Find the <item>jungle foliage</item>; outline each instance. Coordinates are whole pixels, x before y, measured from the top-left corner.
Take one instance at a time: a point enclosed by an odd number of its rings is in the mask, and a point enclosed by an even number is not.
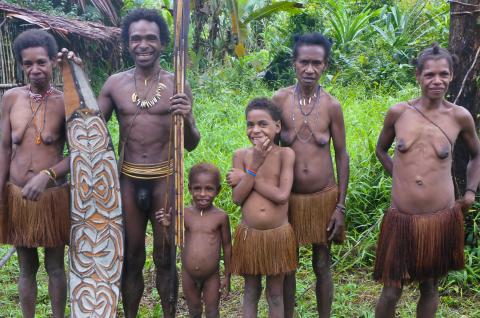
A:
[[[373,295],[363,291],[364,286],[372,286],[367,283],[372,267],[378,230],[383,211],[389,203],[391,181],[376,158],[374,149],[385,111],[392,104],[418,95],[411,61],[420,51],[435,41],[447,47],[449,32],[449,3],[442,0],[423,1],[419,0],[312,0],[290,1],[254,0],[191,0],[193,12],[190,36],[190,61],[188,78],[193,89],[196,104],[195,114],[203,138],[198,149],[186,156],[186,169],[198,161],[210,161],[219,166],[224,176],[231,165],[231,156],[234,150],[247,145],[244,129],[243,109],[249,99],[258,96],[271,96],[276,88],[294,83],[295,77],[291,62],[293,34],[316,31],[326,34],[333,41],[333,50],[328,70],[321,80],[321,84],[341,102],[345,116],[351,173],[347,201],[348,240],[345,245],[332,248],[335,267],[335,283],[341,284],[333,310],[341,317],[372,317],[372,308],[359,304],[364,296],[370,306],[373,302],[372,297],[378,296],[378,287]],[[447,299],[439,313],[441,317],[452,317],[471,312],[462,310],[463,302],[454,300],[464,297],[474,300],[480,289],[480,204],[476,203],[470,214],[467,225],[466,270],[449,274],[441,283],[442,302]],[[81,10],[76,1],[21,0],[16,1],[39,9],[104,21],[105,17],[95,6],[86,4],[85,10]],[[309,290],[312,280],[310,261],[311,251],[302,248],[299,279],[299,292],[306,290],[306,296],[298,304],[304,317],[313,310],[314,301]],[[122,16],[135,7],[157,8],[172,27],[172,0],[125,0],[117,13]],[[216,204],[230,214],[233,227],[240,220],[240,210],[232,204],[230,188],[224,183]],[[171,68],[171,48],[167,48],[162,61],[164,67]],[[411,317],[414,313],[413,303],[402,309],[401,317]],[[118,127],[113,123],[110,127],[113,137],[118,138]],[[53,2],[61,2],[61,7],[53,7]],[[154,265],[147,262],[147,271]],[[346,281],[350,274],[354,281]],[[349,294],[360,298],[352,300]]]

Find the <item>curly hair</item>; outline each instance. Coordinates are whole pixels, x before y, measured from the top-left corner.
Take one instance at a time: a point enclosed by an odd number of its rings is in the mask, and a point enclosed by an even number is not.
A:
[[[247,116],[250,111],[255,110],[263,110],[269,113],[273,120],[276,121],[280,121],[281,119],[282,113],[280,109],[278,107],[271,99],[265,97],[261,97],[259,98],[255,98],[250,101],[245,110],[245,116]]]
[[[168,26],[165,20],[156,10],[150,9],[139,8],[129,12],[124,18],[122,23],[121,30],[121,36],[124,47],[127,48],[129,43],[129,28],[131,24],[138,21],[143,20],[156,23],[159,29],[159,33],[160,41],[163,45],[167,46],[170,40],[170,36]]]
[[[35,47],[42,47],[46,50],[50,60],[54,60],[58,51],[58,46],[54,37],[46,31],[37,29],[31,29],[23,32],[17,36],[13,43],[13,49],[15,56],[16,60],[22,63],[22,59],[21,52],[25,49]]]
[[[217,186],[217,189],[220,189],[221,181],[221,175],[219,169],[214,165],[210,163],[209,163],[204,162],[193,165],[191,168],[188,175],[188,181],[190,185],[193,181],[194,177],[202,173],[205,173],[210,175],[213,176],[215,182]]]
[[[298,51],[301,46],[308,45],[317,45],[323,47],[325,52],[325,60],[328,61],[331,51],[332,41],[323,35],[317,32],[312,32],[314,33],[298,34],[294,35],[293,57],[294,62],[298,56]]]
[[[458,63],[458,58],[450,53],[449,51],[445,49],[440,47],[438,43],[433,43],[431,46],[421,51],[417,58],[412,61],[418,73],[422,72],[425,65],[426,61],[431,60],[435,60],[444,59],[448,62],[450,71],[453,71],[454,64]]]

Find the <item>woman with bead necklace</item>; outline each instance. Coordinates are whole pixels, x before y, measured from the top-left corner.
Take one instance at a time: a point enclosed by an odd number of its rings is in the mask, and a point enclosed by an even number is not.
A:
[[[52,87],[51,82],[53,69],[56,61],[57,45],[54,38],[45,31],[35,30],[28,30],[19,35],[13,43],[15,55],[29,81],[28,85],[8,90],[3,97],[2,104],[1,129],[3,133],[0,149],[0,242],[14,245],[17,250],[20,268],[20,274],[18,286],[23,317],[34,317],[37,287],[36,276],[39,266],[37,247],[45,247],[45,266],[49,279],[49,292],[51,299],[52,317],[64,317],[67,290],[64,266],[64,248],[69,238],[69,190],[64,178],[69,169],[69,160],[63,157],[65,139],[65,118],[63,93]]]
[[[332,241],[341,242],[344,238],[344,224],[345,200],[348,182],[349,160],[346,150],[344,121],[342,111],[338,101],[317,84],[327,66],[331,45],[330,41],[318,33],[295,36],[295,43],[293,49],[293,61],[298,84],[278,90],[272,98],[282,111],[282,128],[280,136],[281,145],[291,147],[295,153],[294,180],[289,205],[289,220],[293,227],[299,245],[312,245],[313,255],[312,264],[316,279],[316,288],[317,308],[319,317],[329,317],[333,298],[333,284],[330,269],[330,245]],[[296,284],[294,272],[285,276],[284,287],[284,295],[285,317],[292,318],[294,313]],[[239,175],[243,173],[234,169],[227,176],[229,184],[236,184]],[[333,142],[337,171],[337,179],[335,176],[330,149],[330,142]]]
[[[410,282],[419,282],[420,297],[417,307],[417,317],[434,317],[439,303],[438,279],[446,275],[449,271],[462,269],[464,265],[463,243],[464,235],[462,208],[465,212],[473,204],[480,179],[480,145],[472,116],[466,109],[448,102],[444,98],[453,76],[453,59],[449,52],[435,44],[420,53],[416,65],[416,78],[421,90],[421,96],[408,102],[402,102],[391,107],[386,114],[383,128],[379,137],[376,150],[377,156],[385,169],[392,177],[391,207],[385,212],[378,241],[374,275],[384,286],[376,307],[375,317],[394,317],[396,305],[401,295],[403,286]],[[459,201],[455,202],[454,187],[451,171],[454,145],[458,137],[464,140],[470,159],[467,169],[466,191]],[[390,157],[389,150],[395,140],[394,157]]]

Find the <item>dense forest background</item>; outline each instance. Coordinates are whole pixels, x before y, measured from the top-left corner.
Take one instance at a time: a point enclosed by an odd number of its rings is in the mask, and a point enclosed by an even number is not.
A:
[[[188,79],[193,89],[195,102],[194,111],[202,137],[199,147],[186,155],[186,168],[199,161],[215,162],[224,176],[231,165],[231,157],[235,149],[247,146],[243,111],[249,99],[259,96],[271,96],[277,88],[295,83],[294,71],[291,62],[291,49],[294,34],[313,31],[322,32],[333,41],[333,50],[328,69],[321,80],[321,85],[341,102],[345,117],[351,174],[347,200],[347,215],[348,239],[345,245],[332,247],[334,279],[336,288],[333,317],[373,317],[373,307],[382,287],[372,281],[371,276],[378,230],[383,212],[389,205],[391,181],[376,158],[374,150],[385,112],[391,104],[418,96],[412,60],[421,50],[435,42],[448,48],[450,36],[451,3],[443,0],[310,0],[296,1],[246,0],[192,0]],[[478,244],[480,219],[480,204],[476,203],[467,217],[466,248],[466,270],[452,273],[441,282],[441,302],[438,317],[480,317],[480,248]],[[53,14],[101,22],[107,25],[118,26],[121,19],[130,9],[138,7],[156,8],[164,15],[172,31],[172,0],[90,0],[7,0],[12,3]],[[297,290],[297,317],[316,317],[310,249],[302,247]],[[14,256],[0,272],[0,317],[15,317],[20,315],[16,285],[18,267]],[[162,317],[159,299],[154,287],[153,260],[148,256],[145,272],[147,286],[142,304],[142,317]],[[242,295],[242,278],[234,278],[232,294],[221,303],[222,317],[237,317]],[[215,204],[229,213],[233,228],[239,222],[240,210],[232,204],[230,188],[225,184]],[[407,287],[399,307],[399,317],[414,317],[418,292],[416,286]],[[50,310],[45,271],[39,275],[38,317],[47,317]],[[102,68],[93,67],[90,75],[94,90],[98,91],[109,74]],[[165,49],[161,63],[164,68],[172,70],[172,46]],[[118,129],[114,119],[109,126],[116,144],[118,140]],[[123,56],[123,70],[132,66],[128,56]],[[260,317],[266,317],[266,303],[262,300]],[[180,316],[186,316],[185,304],[181,301],[179,308]],[[473,78],[475,85],[480,88],[480,78]],[[7,247],[0,247],[0,257],[7,251]],[[151,256],[152,246],[148,243],[147,250]]]

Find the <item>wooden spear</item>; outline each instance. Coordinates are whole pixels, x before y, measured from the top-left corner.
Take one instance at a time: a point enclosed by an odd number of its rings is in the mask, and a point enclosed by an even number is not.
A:
[[[180,115],[173,116],[174,134],[174,148],[175,180],[174,184],[175,190],[175,208],[176,212],[175,233],[175,240],[176,246],[183,247],[184,237],[184,146],[184,118]],[[174,10],[175,18],[174,41],[174,55],[175,77],[175,94],[185,94],[186,61],[188,44],[188,39],[190,7],[190,0],[176,0]]]
[[[175,244],[172,243],[171,256],[171,281],[170,296],[171,310],[175,310],[176,296],[176,247],[183,248],[184,238],[184,139],[184,118],[180,115],[176,115],[172,117],[172,124],[174,144],[174,179],[175,201],[175,218],[172,218],[172,225],[171,242],[175,239]],[[175,83],[174,94],[185,94],[186,59],[188,44],[188,39],[190,7],[190,0],[174,0],[174,15],[175,19],[174,32],[174,51]]]

